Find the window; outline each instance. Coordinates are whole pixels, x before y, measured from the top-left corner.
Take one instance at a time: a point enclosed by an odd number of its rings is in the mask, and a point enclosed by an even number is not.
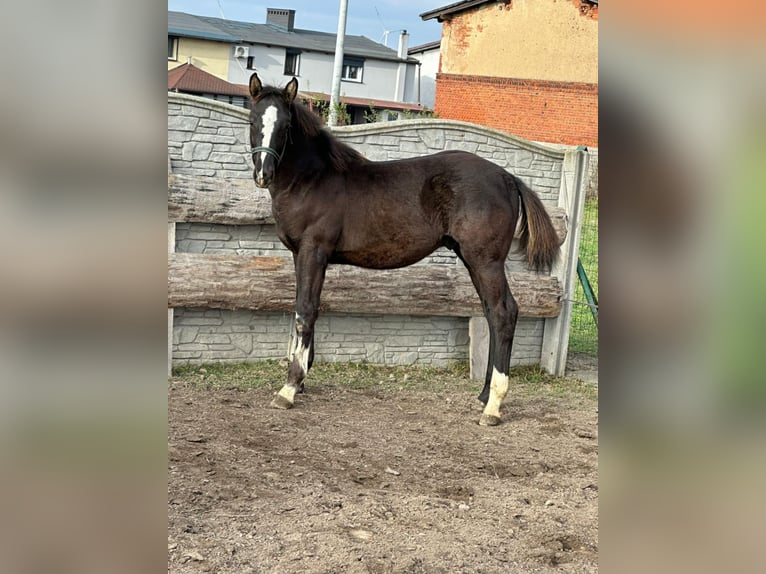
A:
[[[168,36],[168,60],[176,61],[178,56],[177,54],[178,44],[178,37]]]
[[[292,49],[287,49],[285,59],[284,74],[286,75],[299,76],[299,71],[300,51]]]
[[[255,68],[254,57],[252,56],[248,56],[247,61],[246,68],[249,70],[253,70],[257,68]]]
[[[344,80],[362,83],[364,60],[356,58],[343,58],[342,79]]]

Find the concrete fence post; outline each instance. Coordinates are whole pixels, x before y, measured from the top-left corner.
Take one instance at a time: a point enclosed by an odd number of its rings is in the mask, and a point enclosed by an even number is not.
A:
[[[561,247],[561,255],[552,270],[551,275],[558,278],[563,290],[561,312],[557,317],[545,319],[545,324],[541,356],[541,367],[549,373],[559,376],[565,375],[573,297],[577,279],[576,272],[582,226],[588,168],[588,151],[584,148],[578,148],[565,153],[558,207],[564,208],[569,217],[569,228],[564,242]]]

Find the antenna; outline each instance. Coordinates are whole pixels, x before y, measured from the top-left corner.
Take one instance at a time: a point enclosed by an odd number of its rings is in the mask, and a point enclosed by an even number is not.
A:
[[[374,6],[375,11],[380,22],[383,32],[381,38],[381,42],[387,47],[388,47],[387,43],[389,35],[392,32],[407,31],[403,29],[393,30],[388,29],[383,21],[377,6]]]

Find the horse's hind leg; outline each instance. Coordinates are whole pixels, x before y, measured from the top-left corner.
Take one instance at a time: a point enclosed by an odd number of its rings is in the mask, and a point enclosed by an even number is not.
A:
[[[305,378],[313,362],[314,325],[318,316],[319,302],[327,265],[327,258],[323,251],[314,248],[301,250],[295,258],[296,284],[296,314],[289,355],[288,380],[271,403],[272,407],[288,409],[293,407],[295,394],[303,391]]]
[[[479,424],[486,426],[494,426],[500,423],[500,406],[506,395],[509,387],[510,358],[518,313],[518,306],[509,289],[502,259],[487,262],[467,260],[467,263],[475,286],[484,305],[490,331],[491,342],[485,386],[479,398],[486,405]]]
[[[485,311],[485,316],[487,320],[490,333],[489,352],[486,371],[485,374],[485,383],[481,392],[477,398],[482,404],[486,405],[489,398],[491,380],[494,368],[491,359],[495,352],[495,343],[496,343],[494,334],[489,322],[490,321],[489,314]]]
[[[486,405],[488,401],[493,367],[491,358],[494,354],[495,342],[495,337],[490,323],[492,318],[490,314],[488,304],[484,299],[478,282],[478,278],[474,273],[469,265],[462,256],[458,249],[458,255],[468,270],[474,285],[481,300],[485,318],[488,324],[490,334],[489,343],[489,359],[487,363],[484,386],[477,399],[483,404]]]

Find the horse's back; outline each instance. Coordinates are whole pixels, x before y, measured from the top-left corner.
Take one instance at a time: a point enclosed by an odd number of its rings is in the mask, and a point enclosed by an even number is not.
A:
[[[495,243],[502,237],[497,251],[507,251],[515,224],[517,205],[508,189],[508,175],[503,168],[474,154],[461,150],[448,150],[419,157],[380,162],[368,161],[346,176],[344,193],[347,199],[342,202],[344,213],[342,234],[335,257],[336,261],[369,267],[398,267],[411,264],[431,253],[439,246],[470,242],[477,245]]]

